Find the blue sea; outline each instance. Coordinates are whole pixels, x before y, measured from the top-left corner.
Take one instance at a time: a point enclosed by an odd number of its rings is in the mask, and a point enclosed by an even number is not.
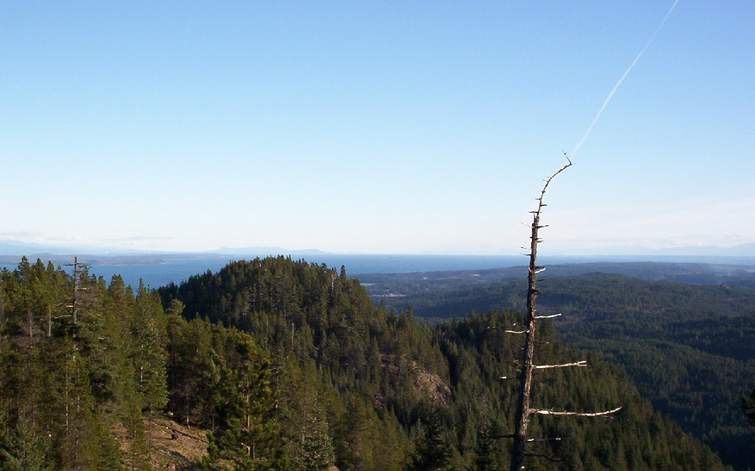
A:
[[[403,273],[418,272],[492,269],[526,265],[528,259],[523,256],[445,255],[356,255],[323,253],[325,254],[290,254],[291,258],[304,260],[338,269],[342,264],[350,275],[378,273]],[[254,256],[209,255],[211,256],[149,256],[145,262],[131,261],[117,264],[105,257],[95,257],[90,265],[90,272],[108,280],[114,275],[119,273],[130,286],[137,286],[141,278],[148,287],[157,288],[172,282],[178,283],[194,275],[203,273],[209,270],[215,272],[233,260],[254,258]],[[686,257],[554,257],[540,257],[543,264],[561,264],[603,261],[643,261],[647,260],[671,262],[694,261]],[[694,260],[705,263],[723,263],[722,258]],[[58,256],[53,263],[62,264],[71,262]],[[17,265],[11,264],[0,264],[0,269],[5,268],[12,270]],[[727,263],[743,263],[736,259],[726,259]]]
[[[458,255],[351,255],[329,254],[309,254],[307,255],[290,255],[294,259],[300,259],[337,268],[343,265],[350,275],[373,273],[399,273],[456,270],[473,270],[508,267],[527,264],[524,256],[480,256]],[[156,288],[172,282],[178,283],[193,275],[209,271],[217,271],[231,261],[251,257],[227,256],[214,256],[205,258],[194,258],[186,260],[167,258],[163,260],[146,263],[124,263],[92,262],[89,271],[108,280],[115,274],[121,275],[127,283],[133,286],[137,286],[141,278],[148,287]],[[4,264],[0,268],[14,269],[16,265]]]

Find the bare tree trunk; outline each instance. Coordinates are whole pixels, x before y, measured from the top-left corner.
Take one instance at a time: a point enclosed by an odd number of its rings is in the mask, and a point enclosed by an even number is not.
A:
[[[69,366],[67,364],[65,367],[65,386],[64,395],[65,411],[64,415],[65,419],[64,421],[66,434],[66,440],[69,441],[70,429],[70,421],[69,398],[70,376],[69,370]]]
[[[527,326],[527,334],[524,345],[522,365],[520,376],[520,390],[516,416],[513,453],[512,458],[511,471],[524,469],[525,446],[527,438],[527,431],[529,419],[532,381],[532,376],[534,369],[534,351],[536,330],[537,276],[536,255],[537,257],[539,220],[541,204],[534,215],[531,230],[530,257],[528,280],[527,309],[528,313]]]
[[[48,305],[47,308],[47,336],[48,338],[52,336],[52,305]]]
[[[32,310],[31,308],[27,308],[27,313],[28,331],[29,337],[31,342],[32,344],[33,342],[33,315]]]
[[[547,179],[539,195],[537,209],[532,211],[533,217],[531,229],[528,278],[527,307],[528,314],[526,335],[522,357],[522,369],[520,375],[520,388],[516,416],[512,460],[510,470],[517,471],[524,469],[525,447],[527,440],[527,431],[530,413],[530,407],[532,383],[532,377],[535,366],[534,362],[536,329],[537,325],[537,274],[541,271],[541,267],[537,266],[537,255],[538,245],[541,241],[539,238],[540,218],[544,205],[544,196],[552,180],[559,174],[572,165],[570,160]]]
[[[537,265],[538,244],[542,242],[539,236],[539,229],[546,227],[540,223],[542,211],[546,205],[544,199],[547,189],[554,178],[572,165],[572,161],[567,158],[567,163],[547,178],[538,198],[538,205],[536,210],[532,211],[533,217],[531,229],[528,278],[527,305],[527,329],[515,331],[511,330],[504,331],[512,334],[526,334],[521,360],[520,387],[515,422],[515,429],[510,471],[519,471],[525,468],[524,463],[526,455],[526,444],[530,442],[553,440],[561,440],[558,438],[532,439],[527,436],[529,419],[532,414],[555,416],[571,416],[592,417],[607,416],[618,412],[621,407],[605,411],[594,412],[555,411],[547,409],[531,408],[532,385],[533,371],[571,367],[587,367],[587,361],[578,361],[559,364],[536,365],[534,361],[537,320],[561,317],[561,313],[541,316],[537,316],[537,275],[545,269]]]

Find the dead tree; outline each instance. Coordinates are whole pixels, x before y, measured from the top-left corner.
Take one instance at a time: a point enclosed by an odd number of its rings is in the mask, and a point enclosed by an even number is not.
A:
[[[74,257],[73,263],[65,265],[73,267],[73,287],[71,303],[65,307],[71,308],[71,313],[72,323],[70,332],[72,340],[71,363],[75,369],[78,362],[78,353],[79,349],[78,340],[78,324],[80,308],[82,307],[82,292],[87,290],[88,288],[82,286],[82,281],[87,275],[86,269],[87,264],[80,262],[78,257]],[[69,392],[72,388],[72,380],[70,368],[66,364],[65,371],[65,384],[64,395],[65,399],[64,418],[66,440],[70,440],[72,415]],[[74,399],[75,413],[78,415],[81,409],[81,396],[77,393]],[[70,316],[58,316],[62,318]]]
[[[537,208],[530,212],[533,216],[532,220],[529,253],[528,285],[527,296],[527,326],[525,330],[515,331],[505,331],[512,334],[526,334],[521,360],[520,385],[515,422],[515,428],[511,467],[511,471],[518,471],[525,468],[524,463],[526,455],[526,443],[544,440],[528,438],[527,431],[530,418],[533,414],[556,416],[579,416],[586,417],[607,416],[619,411],[620,407],[608,411],[590,412],[556,411],[545,409],[534,408],[530,406],[531,400],[533,372],[538,369],[564,368],[571,367],[587,367],[587,361],[580,361],[561,364],[543,365],[535,365],[535,344],[538,320],[559,317],[561,313],[541,316],[537,314],[537,296],[539,292],[537,286],[537,275],[546,269],[537,265],[538,246],[542,241],[539,236],[539,230],[548,226],[540,224],[543,210],[546,205],[544,198],[550,184],[557,176],[573,165],[572,161],[565,155],[568,162],[547,178],[537,200]]]
[[[78,322],[78,314],[81,303],[80,292],[88,289],[81,286],[82,276],[87,265],[78,261],[78,257],[74,257],[74,262],[65,266],[73,266],[73,291],[72,304],[68,306],[72,311],[73,324],[76,325]]]

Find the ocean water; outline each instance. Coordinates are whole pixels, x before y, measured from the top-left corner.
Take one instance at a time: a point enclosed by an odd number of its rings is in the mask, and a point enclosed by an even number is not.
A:
[[[317,254],[297,255],[293,254],[292,259],[300,259],[337,268],[343,265],[349,274],[354,275],[373,273],[399,273],[456,270],[472,270],[508,267],[527,264],[524,256],[479,256],[457,255],[359,255]],[[115,274],[120,274],[129,285],[137,286],[141,278],[148,287],[156,288],[172,282],[178,283],[193,275],[218,270],[232,260],[249,259],[254,257],[228,257],[195,258],[188,260],[176,260],[166,259],[159,263],[125,263],[121,264],[101,263],[93,263],[90,267],[90,272],[108,280]],[[0,268],[14,269],[16,265],[4,264]]]
[[[360,255],[338,254],[292,254],[290,258],[303,260],[339,269],[343,264],[350,275],[381,273],[399,273],[466,270],[479,270],[520,266],[525,266],[528,260],[523,256],[432,255]],[[135,287],[141,278],[148,287],[156,288],[172,282],[178,283],[194,275],[203,273],[209,270],[215,272],[232,260],[251,259],[255,256],[200,256],[168,256],[161,258],[153,255],[151,260],[140,263],[131,262],[116,264],[111,261],[93,263],[90,267],[91,272],[108,280],[115,274],[121,275],[127,283]],[[543,265],[580,263],[602,261],[636,261],[722,263],[746,263],[755,266],[755,259],[720,258],[660,257],[583,257],[546,256],[538,258]],[[16,265],[0,264],[0,268],[14,269]]]

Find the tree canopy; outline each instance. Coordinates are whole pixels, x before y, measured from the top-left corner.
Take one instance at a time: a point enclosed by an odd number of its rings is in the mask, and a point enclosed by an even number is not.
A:
[[[319,470],[334,464],[341,470],[484,469],[508,464],[515,384],[499,377],[513,375],[519,342],[501,331],[521,318],[516,312],[494,312],[432,326],[415,320],[411,310],[395,313],[373,304],[362,286],[343,271],[279,257],[232,263],[217,273],[206,273],[155,292],[141,286],[133,290],[118,277],[107,281],[83,273],[79,315],[74,325],[69,306],[75,284],[69,275],[50,264],[22,262],[16,270],[0,272],[0,469],[148,469],[155,465],[155,450],[144,419],[159,416],[206,430],[208,453],[194,468],[250,470]],[[587,409],[618,403],[625,407],[617,419],[587,423],[576,419],[536,418],[532,432],[563,439],[538,445],[539,455],[529,458],[530,469],[553,469],[553,458],[565,469],[723,469],[715,454],[655,412],[621,372],[592,354],[588,371],[544,371],[534,398],[557,407]],[[542,358],[573,358],[577,354],[556,340],[552,327],[544,324]],[[126,429],[126,444],[114,431]]]

